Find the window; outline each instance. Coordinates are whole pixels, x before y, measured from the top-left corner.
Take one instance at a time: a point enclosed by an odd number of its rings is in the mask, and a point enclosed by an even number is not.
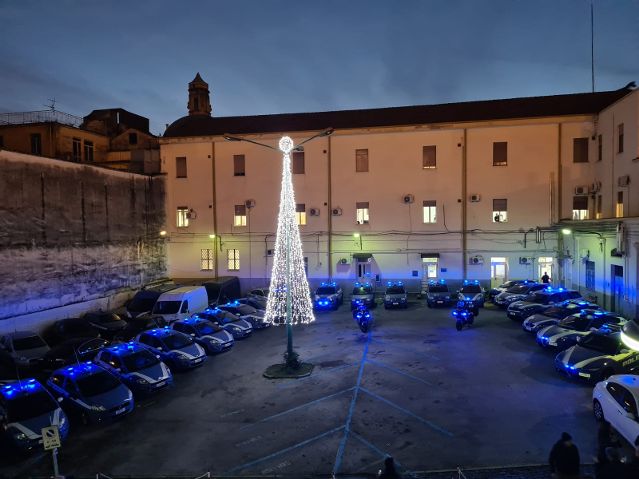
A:
[[[228,271],[239,271],[240,267],[240,263],[239,250],[237,249],[229,249],[227,251]]]
[[[179,206],[181,207],[177,207],[177,213],[176,226],[179,228],[185,228],[189,226],[189,214],[188,207],[184,206]]]
[[[356,157],[356,172],[369,172],[368,159],[368,149],[356,149],[355,155]]]
[[[493,222],[505,222],[508,220],[507,209],[507,199],[493,199],[493,210],[492,214]]]
[[[137,133],[129,133],[129,144],[132,145],[136,145],[138,142],[138,137]]]
[[[587,289],[591,290],[595,290],[595,265],[594,261],[587,260],[585,263],[585,285]]]
[[[75,162],[81,162],[82,160],[82,154],[81,139],[79,138],[73,138],[72,143],[72,160]]]
[[[296,221],[298,225],[306,225],[306,219],[305,204],[296,204]]]
[[[624,206],[623,195],[623,191],[619,191],[617,192],[616,211],[616,217],[619,218],[624,216]]]
[[[618,125],[618,153],[622,153],[624,150],[624,124],[622,123]]]
[[[572,220],[583,220],[588,219],[588,196],[573,196],[573,203]]]
[[[245,176],[245,155],[235,155],[233,156],[234,168],[234,176]]]
[[[84,142],[84,152],[85,162],[93,162],[94,160],[94,146],[92,141],[88,141],[86,139]]]
[[[187,178],[187,162],[186,157],[176,157],[176,178]]]
[[[493,166],[507,166],[507,142],[493,142]]]
[[[30,135],[31,147],[31,153],[35,155],[41,155],[42,153],[41,135],[38,133],[36,134],[32,134]]]
[[[603,155],[603,144],[602,135],[598,135],[598,149],[597,160],[598,162],[602,161]]]
[[[436,145],[430,145],[428,146],[423,146],[423,169],[432,169],[436,168]]]
[[[436,223],[436,201],[432,200],[424,200],[423,203],[423,223]]]
[[[234,226],[246,226],[247,224],[247,219],[246,206],[244,205],[235,205]]]
[[[369,224],[369,202],[356,202],[356,218],[357,224]]]
[[[596,209],[595,218],[597,219],[601,219],[603,215],[602,214],[602,195],[598,195],[597,198],[596,205]]]
[[[573,163],[588,163],[588,138],[587,137],[583,138],[573,138]]]
[[[294,151],[292,158],[292,174],[305,174],[305,157],[303,151]]]
[[[200,269],[209,271],[214,269],[214,250],[210,249],[201,249],[201,265]]]

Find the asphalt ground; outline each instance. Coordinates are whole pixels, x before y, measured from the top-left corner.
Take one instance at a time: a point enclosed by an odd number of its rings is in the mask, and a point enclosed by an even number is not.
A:
[[[448,309],[428,309],[423,302],[413,301],[406,310],[374,309],[375,326],[369,335],[359,332],[346,303],[336,312],[318,313],[314,324],[294,327],[294,344],[302,359],[315,365],[312,375],[303,379],[267,380],[261,376],[267,366],[281,361],[286,345],[286,328],[277,327],[255,332],[251,337],[237,342],[231,351],[211,358],[198,370],[176,374],[174,387],[138,404],[131,415],[115,423],[86,427],[72,423],[70,435],[60,450],[59,462],[62,473],[78,475],[198,475],[210,471],[215,474],[248,475],[359,473],[376,473],[388,453],[393,456],[402,471],[413,471],[546,463],[550,448],[564,430],[571,433],[581,452],[582,462],[590,462],[595,451],[597,426],[591,412],[591,386],[573,382],[555,372],[552,355],[537,346],[533,337],[498,309],[482,309],[473,327],[457,332]],[[51,474],[50,454],[38,452],[26,458],[11,454],[4,447],[0,474],[8,478]]]

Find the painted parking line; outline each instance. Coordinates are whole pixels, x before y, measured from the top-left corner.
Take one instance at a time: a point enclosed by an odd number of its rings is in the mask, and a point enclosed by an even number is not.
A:
[[[309,402],[297,406],[281,412],[271,416],[266,417],[255,422],[241,427],[238,429],[243,430],[252,427],[256,425],[290,413],[300,409],[303,409],[320,402],[340,395],[353,390],[354,386],[329,395],[327,395]]]
[[[348,416],[347,417],[344,428],[344,435],[339,445],[333,470],[333,474],[336,475],[339,471],[342,462],[346,444],[349,435],[351,422],[361,383],[364,368],[372,335],[370,330],[367,335],[367,339],[365,345],[364,350],[360,364],[357,381],[349,408]]]
[[[424,424],[441,433],[449,437],[453,437],[454,434],[430,421],[421,417],[389,400],[378,395],[365,388],[360,387],[361,391],[380,401],[385,403],[406,414],[418,420]]]
[[[359,363],[352,363],[330,368],[323,369],[308,376],[296,379],[292,382],[280,384],[275,387],[278,389],[284,389],[293,388],[298,386],[298,382],[309,379],[314,378],[320,375],[337,371],[352,367],[357,365]]]
[[[383,451],[378,448],[373,444],[355,432],[351,432],[352,436],[357,440],[376,453],[382,457],[382,459],[368,465],[368,467],[372,466],[383,461],[387,457],[392,455]],[[393,457],[395,465],[402,469],[404,469],[403,474],[412,477],[416,477],[414,474],[404,468],[404,467],[397,459]]]
[[[396,373],[414,380],[433,387],[433,383],[430,382],[407,373],[401,370],[385,364],[375,360],[367,359],[367,363],[373,364],[392,371]]]
[[[242,470],[261,463],[272,459],[309,444],[313,442],[335,433],[343,429],[345,426],[340,426],[335,428],[285,448],[268,455],[235,467],[225,472],[224,474],[233,474]]]

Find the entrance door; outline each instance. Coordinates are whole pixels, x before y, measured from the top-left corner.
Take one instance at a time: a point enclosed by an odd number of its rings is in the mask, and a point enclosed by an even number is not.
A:
[[[531,279],[535,279],[540,281],[545,272],[550,278],[550,282],[552,283],[554,278],[553,265],[553,257],[539,257],[538,259],[537,278],[528,278]]]
[[[357,276],[359,281],[370,281],[371,277],[371,263],[364,261],[357,261]]]
[[[623,297],[623,266],[611,265],[611,311],[620,313],[622,309],[621,304]]]
[[[506,281],[507,277],[507,261],[505,257],[491,257],[491,287],[494,288],[502,284]]]
[[[422,291],[426,291],[426,287],[429,280],[437,280],[438,276],[439,269],[438,262],[438,258],[422,258]]]

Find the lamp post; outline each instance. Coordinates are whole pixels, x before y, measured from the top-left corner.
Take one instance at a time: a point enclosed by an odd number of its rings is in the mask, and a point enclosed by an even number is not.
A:
[[[313,368],[312,364],[300,362],[293,348],[293,323],[308,323],[314,320],[308,283],[305,276],[299,228],[295,220],[295,204],[290,165],[290,152],[299,151],[301,146],[315,138],[330,135],[334,130],[329,128],[307,139],[295,147],[292,139],[287,136],[281,138],[278,146],[283,155],[282,183],[275,249],[267,307],[265,319],[273,324],[286,324],[287,336],[287,348],[284,355],[285,363],[269,366],[263,374],[268,378],[296,378],[309,375]],[[229,141],[244,141],[271,149],[275,149],[274,147],[248,139],[225,134],[224,138]]]

